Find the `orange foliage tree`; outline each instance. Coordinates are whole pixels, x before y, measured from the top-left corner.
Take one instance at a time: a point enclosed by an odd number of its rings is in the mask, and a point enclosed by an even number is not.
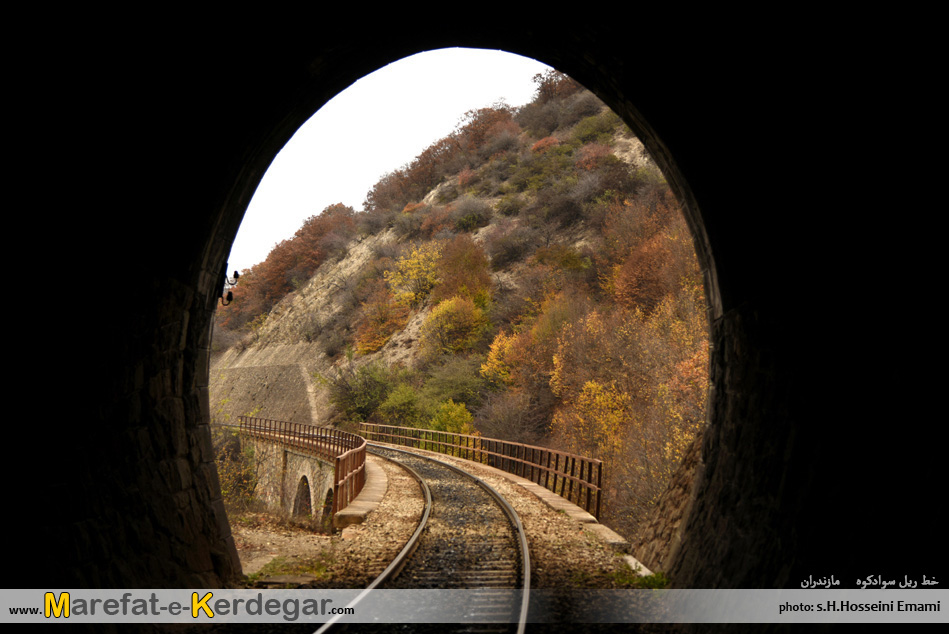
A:
[[[604,160],[607,156],[613,156],[612,150],[608,145],[592,142],[584,145],[580,148],[574,164],[579,168],[587,171],[591,171],[597,168]]]
[[[535,101],[542,104],[557,99],[561,100],[583,89],[582,85],[562,72],[553,69],[549,69],[543,73],[534,74],[533,81],[536,86],[536,90]]]
[[[352,208],[339,203],[325,208],[321,214],[309,217],[291,239],[282,241],[274,247],[263,262],[243,271],[240,282],[234,289],[234,301],[228,306],[221,309],[220,326],[234,330],[243,327],[260,314],[270,311],[277,302],[307,281],[326,258],[343,251],[355,229],[355,215]]]
[[[357,327],[356,338],[356,350],[361,354],[366,354],[380,350],[393,334],[403,329],[408,321],[409,311],[408,307],[397,302],[392,294],[384,284],[378,284],[367,300],[362,305],[362,314]]]
[[[462,117],[455,135],[462,147],[469,151],[476,151],[486,144],[492,138],[505,131],[519,130],[513,120],[514,112],[512,108],[503,103],[499,102],[490,107],[486,107],[466,112]]]
[[[531,152],[538,153],[545,153],[549,148],[559,145],[559,140],[553,136],[548,136],[539,140],[531,146]]]
[[[665,296],[650,313],[616,307],[607,312],[591,311],[586,317],[561,329],[551,377],[551,388],[562,402],[552,424],[552,435],[557,443],[577,449],[583,448],[596,457],[624,456],[613,464],[607,499],[607,520],[632,533],[656,500],[688,446],[705,421],[705,397],[708,380],[708,338],[704,299],[701,286],[680,286]],[[610,402],[623,404],[624,423],[607,439],[604,426],[619,409],[592,415],[593,406],[603,402],[604,395],[612,396]],[[591,417],[599,416],[600,427],[591,431]],[[594,392],[591,384],[611,387]]]
[[[491,279],[488,271],[489,262],[483,248],[479,245],[467,234],[462,234],[455,237],[444,246],[438,266],[440,273],[440,280],[432,291],[432,300],[438,302],[456,296],[468,298],[481,308],[485,308],[490,300],[491,294]]]

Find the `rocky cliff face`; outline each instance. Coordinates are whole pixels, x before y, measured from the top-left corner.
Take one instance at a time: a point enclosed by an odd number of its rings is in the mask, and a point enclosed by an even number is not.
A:
[[[392,228],[351,241],[343,258],[322,265],[308,283],[276,305],[259,332],[212,358],[210,377],[210,406],[213,420],[232,423],[242,414],[316,425],[325,425],[333,418],[327,390],[318,378],[327,374],[339,360],[355,328],[354,320],[358,311],[354,291],[366,266],[386,248],[397,248],[401,240]],[[380,360],[387,364],[414,365],[418,352],[419,331],[429,311],[424,307],[412,315],[406,327],[391,338],[379,352],[354,358],[356,365]],[[621,132],[614,141],[614,154],[633,168],[657,169],[638,139]],[[522,284],[521,268],[516,264],[493,273],[499,292],[516,293]],[[581,226],[562,231],[557,240],[581,247],[590,242],[590,234]],[[421,201],[431,206],[458,182],[456,177],[435,188]],[[473,240],[482,243],[493,223],[472,233]],[[499,198],[485,196],[484,201],[493,206]]]
[[[351,242],[345,256],[333,263],[325,263],[303,288],[287,297],[274,309],[257,335],[223,352],[212,359],[209,390],[212,419],[221,422],[234,422],[239,415],[251,415],[306,424],[322,425],[328,422],[331,408],[318,377],[329,372],[341,347],[337,344],[353,326],[345,321],[352,312],[352,290],[362,269],[374,255],[377,248],[396,239],[392,230]],[[388,348],[395,348],[399,345],[392,340]]]
[[[262,328],[253,336],[248,336],[240,343],[212,357],[210,377],[210,404],[212,417],[219,422],[234,421],[238,415],[251,415],[317,425],[325,424],[332,418],[326,392],[317,377],[330,371],[352,337],[359,306],[354,294],[366,266],[386,248],[396,249],[402,239],[392,228],[351,241],[342,258],[323,264],[307,284],[282,300],[271,312]],[[429,311],[424,307],[414,313],[405,328],[393,336],[379,352],[354,359],[357,365],[377,360],[390,364],[413,365],[417,356],[419,330]],[[659,172],[639,140],[625,129],[614,136],[613,153],[630,167]],[[522,268],[515,263],[493,273],[499,293],[517,293],[524,283],[520,274]],[[590,233],[582,225],[560,231],[556,241],[580,248],[592,242]],[[420,202],[424,205],[434,205],[459,183],[457,176],[436,187]],[[497,214],[490,225],[472,232],[472,239],[481,244],[498,218]],[[493,207],[500,198],[487,196],[483,200]]]

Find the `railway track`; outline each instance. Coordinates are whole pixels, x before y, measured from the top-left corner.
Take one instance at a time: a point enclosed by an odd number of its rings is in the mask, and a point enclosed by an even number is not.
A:
[[[351,605],[355,605],[373,589],[484,589],[466,609],[478,626],[475,631],[524,632],[530,588],[530,559],[527,538],[517,514],[507,501],[484,481],[452,465],[416,453],[369,443],[369,449],[372,453],[401,464],[420,482],[426,499],[426,506],[418,528],[398,556]],[[335,623],[331,620],[318,630],[318,634],[328,632]],[[483,623],[484,618],[500,621],[492,624]]]

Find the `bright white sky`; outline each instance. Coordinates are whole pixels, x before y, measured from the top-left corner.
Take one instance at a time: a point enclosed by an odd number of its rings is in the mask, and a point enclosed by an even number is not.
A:
[[[364,77],[330,101],[296,132],[270,165],[250,203],[230,253],[228,271],[242,271],[264,260],[275,244],[292,236],[305,219],[340,201],[360,211],[368,190],[385,174],[410,162],[432,143],[453,131],[465,111],[490,105],[502,99],[510,106],[520,106],[532,100],[535,88],[532,77],[549,68],[538,61],[499,51],[454,48],[421,53],[398,61]]]

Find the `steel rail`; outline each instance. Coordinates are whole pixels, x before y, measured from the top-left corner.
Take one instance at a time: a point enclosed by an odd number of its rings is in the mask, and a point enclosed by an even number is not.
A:
[[[476,483],[494,499],[517,534],[517,540],[521,553],[522,568],[521,573],[521,605],[518,615],[517,634],[524,634],[528,615],[530,584],[530,565],[529,546],[523,525],[516,511],[505,498],[485,481],[454,465],[418,453],[372,443],[366,443],[369,447],[406,454],[438,464],[460,474]],[[432,503],[431,492],[424,480],[415,470],[402,463],[393,460],[420,482],[425,493],[426,505],[423,515],[416,530],[400,552],[383,572],[364,590],[345,607],[349,608],[354,607],[384,582],[395,578],[415,551],[420,537],[428,522]],[[325,634],[343,617],[342,613],[334,616],[319,628],[314,634]],[[378,456],[388,460],[385,456]],[[379,455],[376,451],[371,453]]]
[[[504,514],[515,533],[521,556],[521,604],[518,616],[517,634],[524,634],[529,604],[530,580],[530,565],[529,546],[522,523],[517,513],[504,497],[486,482],[461,468],[434,458],[407,450],[375,444],[361,439],[364,443],[361,448],[365,450],[369,447],[406,454],[440,465],[469,479],[489,494]],[[416,530],[386,569],[345,607],[354,607],[372,591],[388,580],[395,578],[418,547],[419,540],[428,523],[432,507],[431,492],[426,482],[414,469],[402,463],[397,463],[404,468],[420,483],[426,498],[425,509]],[[303,438],[312,441],[315,436],[309,428],[304,431],[304,427],[277,421],[264,421],[268,428],[254,430],[254,436],[277,440],[276,436]],[[342,618],[341,614],[333,617],[317,630],[315,634],[322,634],[327,631]],[[247,429],[246,421],[241,427],[242,432]],[[271,428],[275,423],[279,428]]]
[[[344,608],[353,608],[365,598],[370,592],[389,579],[395,578],[405,565],[409,558],[415,551],[422,533],[426,527],[432,508],[432,497],[430,489],[422,477],[413,469],[409,466],[397,463],[419,482],[425,498],[425,506],[417,528],[401,550],[380,575],[375,578],[366,588],[349,603]],[[334,616],[320,627],[314,634],[324,634],[343,617],[343,613]],[[388,459],[380,455],[384,459]]]
[[[402,449],[371,443],[366,443],[371,447],[402,453],[427,460],[445,467],[473,481],[490,495],[498,504],[517,535],[517,540],[521,553],[521,588],[521,604],[518,616],[517,634],[523,634],[526,626],[529,604],[530,582],[530,566],[529,545],[523,525],[516,511],[500,493],[485,481],[459,467],[425,455]]]

